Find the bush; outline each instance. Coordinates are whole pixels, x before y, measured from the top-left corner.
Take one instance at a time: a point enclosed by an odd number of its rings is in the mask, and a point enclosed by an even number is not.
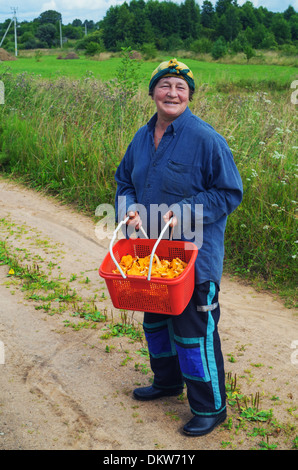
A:
[[[227,47],[226,43],[224,39],[220,37],[220,38],[216,40],[212,48],[211,52],[213,59],[217,60],[218,59],[224,56],[227,52]]]
[[[235,38],[230,44],[230,46],[231,52],[236,54],[243,51],[243,46],[241,42],[238,38]]]
[[[287,56],[296,56],[297,54],[297,47],[296,47],[293,45],[287,44],[283,44],[280,48],[282,55]]]
[[[147,43],[142,45],[141,51],[145,60],[153,59],[156,58],[158,52],[156,47],[154,43]]]
[[[102,34],[101,31],[95,31],[77,42],[75,46],[75,50],[84,49],[88,50],[87,49],[89,46],[87,45],[91,43],[99,45],[98,46],[98,50],[93,53],[100,52],[101,52],[105,50],[102,38]],[[92,47],[91,45],[89,50],[91,51],[95,49],[95,48],[94,44]]]
[[[268,49],[273,50],[277,48],[277,43],[275,39],[275,37],[273,33],[270,32],[266,34],[260,45],[260,48],[263,49]]]
[[[190,46],[191,50],[196,53],[210,53],[212,50],[212,46],[213,44],[211,40],[207,38],[200,38],[202,39],[198,39],[192,42]]]
[[[100,44],[91,41],[87,43],[85,48],[86,54],[87,55],[94,55],[98,53],[102,52],[102,49]]]
[[[255,51],[254,50],[251,46],[250,44],[246,44],[243,49],[243,51],[246,57],[247,61],[248,63],[250,59],[256,55]]]

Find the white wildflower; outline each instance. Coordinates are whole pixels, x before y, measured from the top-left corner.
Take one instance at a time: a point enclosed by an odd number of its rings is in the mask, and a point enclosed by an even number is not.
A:
[[[265,225],[264,227],[263,225],[263,230],[268,230],[270,228],[269,225]]]
[[[285,155],[284,155],[280,153],[276,150],[275,149],[273,156],[272,154],[272,158],[277,159],[281,159],[285,158]]]

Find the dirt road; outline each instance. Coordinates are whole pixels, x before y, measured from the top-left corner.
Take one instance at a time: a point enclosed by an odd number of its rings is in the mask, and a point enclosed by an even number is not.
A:
[[[5,240],[9,251],[37,272],[45,271],[48,279],[54,277],[64,284],[66,294],[75,291],[77,300],[72,302],[42,301],[28,298],[28,290],[22,290],[19,278],[10,273],[7,265],[0,266],[0,340],[6,356],[0,365],[0,449],[32,449],[155,450],[245,449],[258,448],[261,437],[250,436],[246,425],[237,429],[240,422],[234,406],[228,409],[231,426],[220,427],[211,434],[200,438],[188,438],[181,433],[181,428],[191,417],[186,399],[169,398],[150,403],[139,403],[132,399],[132,391],[136,384],[147,385],[151,376],[148,359],[140,354],[142,345],[124,336],[102,338],[112,321],[117,323],[119,314],[112,306],[103,282],[98,275],[98,267],[107,251],[108,241],[100,241],[95,237],[94,224],[91,220],[54,200],[0,178],[0,240]],[[297,312],[285,308],[279,300],[268,294],[258,293],[252,288],[223,277],[221,289],[221,318],[220,329],[227,372],[237,375],[237,381],[243,393],[250,397],[259,392],[261,409],[273,409],[274,417],[280,424],[278,432],[270,438],[270,442],[276,442],[279,449],[290,449],[295,435],[295,408],[297,404],[297,378],[298,366],[293,346],[298,338],[297,323]],[[94,306],[108,315],[108,322],[98,323],[94,329],[81,318],[72,316],[77,307],[74,302]],[[142,322],[141,313],[135,313],[131,322]]]

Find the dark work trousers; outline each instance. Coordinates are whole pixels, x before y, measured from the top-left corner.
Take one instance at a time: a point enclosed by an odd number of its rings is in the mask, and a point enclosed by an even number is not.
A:
[[[143,326],[149,349],[151,367],[154,374],[154,380],[153,384],[156,388],[168,390],[181,387],[186,383],[187,389],[187,395],[191,411],[197,415],[214,415],[221,412],[225,407],[225,380],[224,365],[219,335],[217,327],[220,315],[220,308],[218,302],[218,285],[209,281],[195,286],[193,295],[186,309],[178,316],[145,312]]]

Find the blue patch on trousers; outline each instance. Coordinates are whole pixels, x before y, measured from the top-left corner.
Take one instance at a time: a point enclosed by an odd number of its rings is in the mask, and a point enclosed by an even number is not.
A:
[[[210,378],[207,367],[204,349],[200,343],[191,347],[187,347],[181,346],[177,343],[175,344],[178,355],[181,371],[184,377],[189,379],[203,381],[205,382],[210,380]]]
[[[172,343],[169,335],[168,328],[163,328],[162,330],[149,332],[148,330],[144,328],[145,336],[148,344],[148,348],[150,353],[153,357],[164,357],[176,355],[175,350],[173,353]]]

